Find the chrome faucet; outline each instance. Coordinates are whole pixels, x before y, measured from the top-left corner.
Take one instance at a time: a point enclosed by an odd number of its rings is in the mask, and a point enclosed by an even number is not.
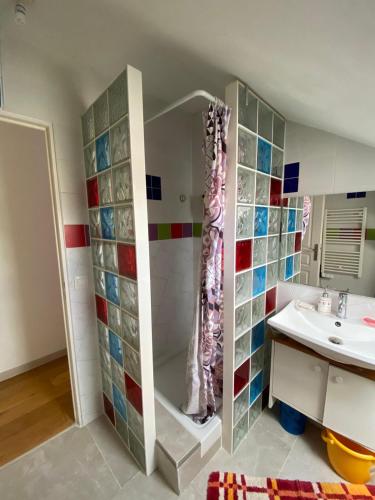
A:
[[[338,302],[337,316],[341,319],[346,319],[347,317],[348,294],[348,291],[341,291],[340,293],[339,291]]]

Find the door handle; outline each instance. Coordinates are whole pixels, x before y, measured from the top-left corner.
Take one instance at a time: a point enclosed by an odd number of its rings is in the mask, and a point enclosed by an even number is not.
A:
[[[313,248],[313,260],[316,261],[318,260],[318,257],[319,245],[316,243]]]

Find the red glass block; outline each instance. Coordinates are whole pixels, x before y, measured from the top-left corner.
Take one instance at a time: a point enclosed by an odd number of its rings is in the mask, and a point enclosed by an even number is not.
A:
[[[299,252],[301,251],[302,243],[302,234],[301,232],[297,232],[295,235],[295,252]]]
[[[108,417],[111,421],[114,426],[115,426],[115,421],[114,410],[113,406],[111,402],[106,396],[103,392],[104,410],[105,412]]]
[[[97,177],[95,177],[87,181],[87,192],[88,206],[89,208],[99,206],[99,197],[98,182]]]
[[[143,415],[142,399],[142,390],[138,384],[126,373],[125,374],[126,396],[127,398],[137,411],[141,415]]]
[[[119,243],[117,246],[118,258],[118,262],[119,274],[130,278],[136,280],[137,276],[136,254],[134,245],[124,244]]]
[[[289,199],[287,198],[283,198],[282,201],[282,206],[284,207],[288,207],[288,205]]]
[[[266,315],[267,315],[276,309],[276,291],[277,291],[276,287],[275,287],[266,292]]]
[[[252,240],[247,240],[243,241],[238,241],[236,244],[236,272],[238,272],[250,268],[252,264]]]
[[[234,396],[236,397],[238,393],[242,390],[249,381],[250,371],[250,361],[248,358],[234,373]]]
[[[105,299],[97,295],[95,295],[96,303],[97,316],[103,323],[108,324],[108,316],[107,303]]]
[[[171,226],[171,233],[172,239],[182,238],[183,234],[183,227],[182,223],[172,223]]]
[[[270,205],[275,206],[281,206],[281,200],[282,184],[281,180],[271,178],[271,184]]]

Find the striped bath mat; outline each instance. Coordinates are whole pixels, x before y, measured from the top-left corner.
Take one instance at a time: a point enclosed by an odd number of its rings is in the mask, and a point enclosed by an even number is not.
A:
[[[294,500],[298,499],[303,500],[321,499],[328,500],[362,500],[375,499],[375,486],[367,485],[356,485],[345,483],[337,483],[307,482],[303,481],[265,478],[255,478],[240,474],[225,472],[214,472],[209,475],[207,494],[207,500],[245,500],[249,499],[254,500]]]

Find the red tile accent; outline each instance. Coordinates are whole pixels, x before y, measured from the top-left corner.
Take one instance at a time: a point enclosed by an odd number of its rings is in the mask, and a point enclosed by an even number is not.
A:
[[[127,398],[136,409],[140,415],[143,415],[142,400],[142,390],[138,384],[125,372],[125,376],[126,394]]]
[[[299,252],[301,251],[302,243],[302,234],[301,232],[297,232],[295,236],[295,252]]]
[[[103,392],[104,409],[106,414],[111,421],[114,426],[115,426],[115,422],[114,409],[112,404]]]
[[[249,374],[250,366],[250,361],[248,358],[234,373],[234,396],[236,396],[241,390],[249,381],[249,377],[250,373]]]
[[[181,223],[172,223],[171,226],[171,233],[172,239],[182,238],[183,234],[183,224]]]
[[[238,241],[236,244],[236,272],[238,272],[250,268],[252,264],[252,240],[247,240],[243,241]]]
[[[99,199],[98,182],[97,177],[95,177],[87,181],[87,192],[88,206],[89,208],[97,206],[99,206]]]
[[[88,225],[77,224],[75,225],[65,225],[64,228],[65,238],[65,242],[66,248],[72,248],[90,246],[90,243]]]
[[[117,243],[118,260],[119,274],[133,279],[137,279],[137,273],[136,258],[135,245],[123,244]]]
[[[276,309],[276,287],[275,287],[266,292],[266,315],[267,315]]]
[[[103,323],[108,324],[108,316],[107,303],[105,299],[97,295],[95,295],[96,303],[97,316]]]
[[[271,190],[270,201],[270,205],[275,206],[280,206],[281,204],[281,200],[282,184],[281,180],[271,178]]]

